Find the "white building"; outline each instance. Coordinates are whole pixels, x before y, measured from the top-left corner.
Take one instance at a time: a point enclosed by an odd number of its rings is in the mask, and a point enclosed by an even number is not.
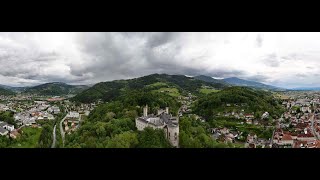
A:
[[[1,127],[0,128],[0,135],[2,136],[7,135],[9,131]]]
[[[266,112],[262,115],[261,119],[264,119],[269,117],[269,113],[267,112]]]
[[[136,118],[136,126],[139,131],[143,131],[142,130],[147,127],[150,127],[154,129],[163,129],[165,133],[165,135],[168,139],[171,144],[175,147],[179,147],[179,126],[178,119],[177,117],[173,117],[169,112],[169,108],[167,107],[165,111],[163,110],[158,110],[158,114],[157,115],[149,114],[148,116],[148,106],[145,106],[143,110],[143,116],[141,117]]]
[[[74,111],[73,111],[69,112],[69,114],[67,116],[67,118],[74,118],[78,119],[79,117],[79,113]]]
[[[4,135],[8,134],[9,130],[10,132],[14,130],[14,125],[9,124],[5,122],[0,122],[0,135]]]
[[[55,106],[52,107],[53,111],[54,114],[59,114],[60,112],[60,108]]]

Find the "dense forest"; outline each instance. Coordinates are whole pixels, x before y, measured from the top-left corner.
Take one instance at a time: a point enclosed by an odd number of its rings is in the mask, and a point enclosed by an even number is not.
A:
[[[234,147],[236,146],[230,143],[220,143],[214,140],[213,139],[210,135],[211,134],[208,130],[210,126],[206,123],[200,122],[202,121],[197,120],[193,117],[187,118],[189,117],[182,117],[184,118],[180,118],[179,126],[180,130],[179,139],[180,147],[183,148],[221,148]]]
[[[140,91],[149,91],[156,87],[151,85],[156,84],[162,83],[162,86],[169,87],[173,87],[178,89],[180,94],[187,92],[191,92],[197,94],[199,89],[204,85],[219,89],[227,87],[223,84],[217,83],[210,83],[199,80],[181,75],[154,74],[145,76],[138,78],[127,80],[118,80],[110,82],[103,82],[99,83],[77,95],[72,100],[81,102],[85,103],[97,101],[99,98],[106,102],[114,100],[119,96],[123,95],[129,91],[139,90]]]
[[[165,137],[163,130],[159,129],[154,131],[152,128],[146,128],[142,131],[137,131],[135,127],[135,118],[142,114],[142,106],[146,103],[150,103],[150,108],[152,111],[157,109],[158,107],[162,107],[161,103],[171,101],[170,96],[163,96],[159,94],[156,96],[152,96],[147,93],[141,92],[141,95],[134,93],[129,96],[123,96],[123,101],[115,101],[103,104],[94,109],[76,132],[66,136],[66,147],[81,148],[161,148],[167,148],[172,147]],[[200,147],[204,148],[225,147],[235,147],[231,144],[219,143],[211,138],[208,130],[209,124],[201,122],[192,118],[184,117],[180,119],[180,144],[182,148],[191,148]],[[175,106],[169,105],[171,110],[178,108],[177,103]]]
[[[280,116],[284,110],[281,105],[280,100],[275,99],[270,92],[262,91],[244,87],[230,87],[216,93],[212,93],[201,97],[194,105],[194,112],[208,119],[213,118],[217,113],[222,112],[226,112],[227,110],[231,111],[235,110],[236,111],[240,111],[241,109],[245,110],[245,113],[249,113],[254,112],[255,117],[260,117],[265,111],[269,112],[271,116],[275,118]],[[232,107],[228,107],[227,104],[232,104]]]
[[[88,88],[87,86],[77,85],[70,85],[63,83],[57,82],[53,82],[55,83],[50,83],[42,84],[37,86],[26,88],[26,91],[25,89],[24,93],[28,93],[42,95],[58,96],[62,95],[71,94],[75,94],[79,93]]]
[[[163,130],[154,130],[150,128],[146,128],[144,131],[138,132],[135,126],[135,118],[141,115],[143,106],[148,105],[150,113],[156,113],[157,108],[164,108],[168,106],[171,114],[177,114],[180,104],[173,97],[158,93],[139,91],[131,91],[133,92],[128,92],[119,97],[117,101],[102,104],[95,108],[81,125],[79,129],[75,133],[66,136],[66,147],[99,148],[99,147],[120,148],[139,147],[143,148],[150,147],[150,148],[157,147],[172,147],[165,137]]]
[[[13,95],[17,94],[16,93],[8,89],[5,89],[0,87],[0,95],[8,96]]]

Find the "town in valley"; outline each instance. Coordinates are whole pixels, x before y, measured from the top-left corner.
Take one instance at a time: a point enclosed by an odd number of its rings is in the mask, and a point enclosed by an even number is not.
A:
[[[275,32],[54,32],[0,32],[0,148],[320,148],[320,72],[318,67],[320,54],[320,33]]]

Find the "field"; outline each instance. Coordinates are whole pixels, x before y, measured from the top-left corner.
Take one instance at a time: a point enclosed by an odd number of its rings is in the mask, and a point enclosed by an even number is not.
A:
[[[161,82],[157,82],[149,85],[146,86],[150,87],[154,87],[165,86],[168,84]]]
[[[213,93],[221,91],[219,90],[213,89],[201,88],[199,91],[202,93],[206,94]]]
[[[283,100],[286,100],[290,98],[289,96],[277,93],[273,93],[273,94],[275,98],[279,98]]]
[[[24,127],[23,129],[22,127],[23,134],[15,140],[15,142],[9,147],[16,148],[33,148],[37,147],[40,136],[42,129],[40,128]]]
[[[157,90],[153,90],[153,92],[167,93],[167,94],[171,96],[176,97],[180,96],[179,90],[176,88],[161,88]]]

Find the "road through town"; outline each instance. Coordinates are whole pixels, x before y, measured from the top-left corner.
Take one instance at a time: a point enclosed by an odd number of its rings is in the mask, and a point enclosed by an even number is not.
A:
[[[56,140],[56,126],[55,124],[53,131],[53,142],[51,148],[55,148]]]

